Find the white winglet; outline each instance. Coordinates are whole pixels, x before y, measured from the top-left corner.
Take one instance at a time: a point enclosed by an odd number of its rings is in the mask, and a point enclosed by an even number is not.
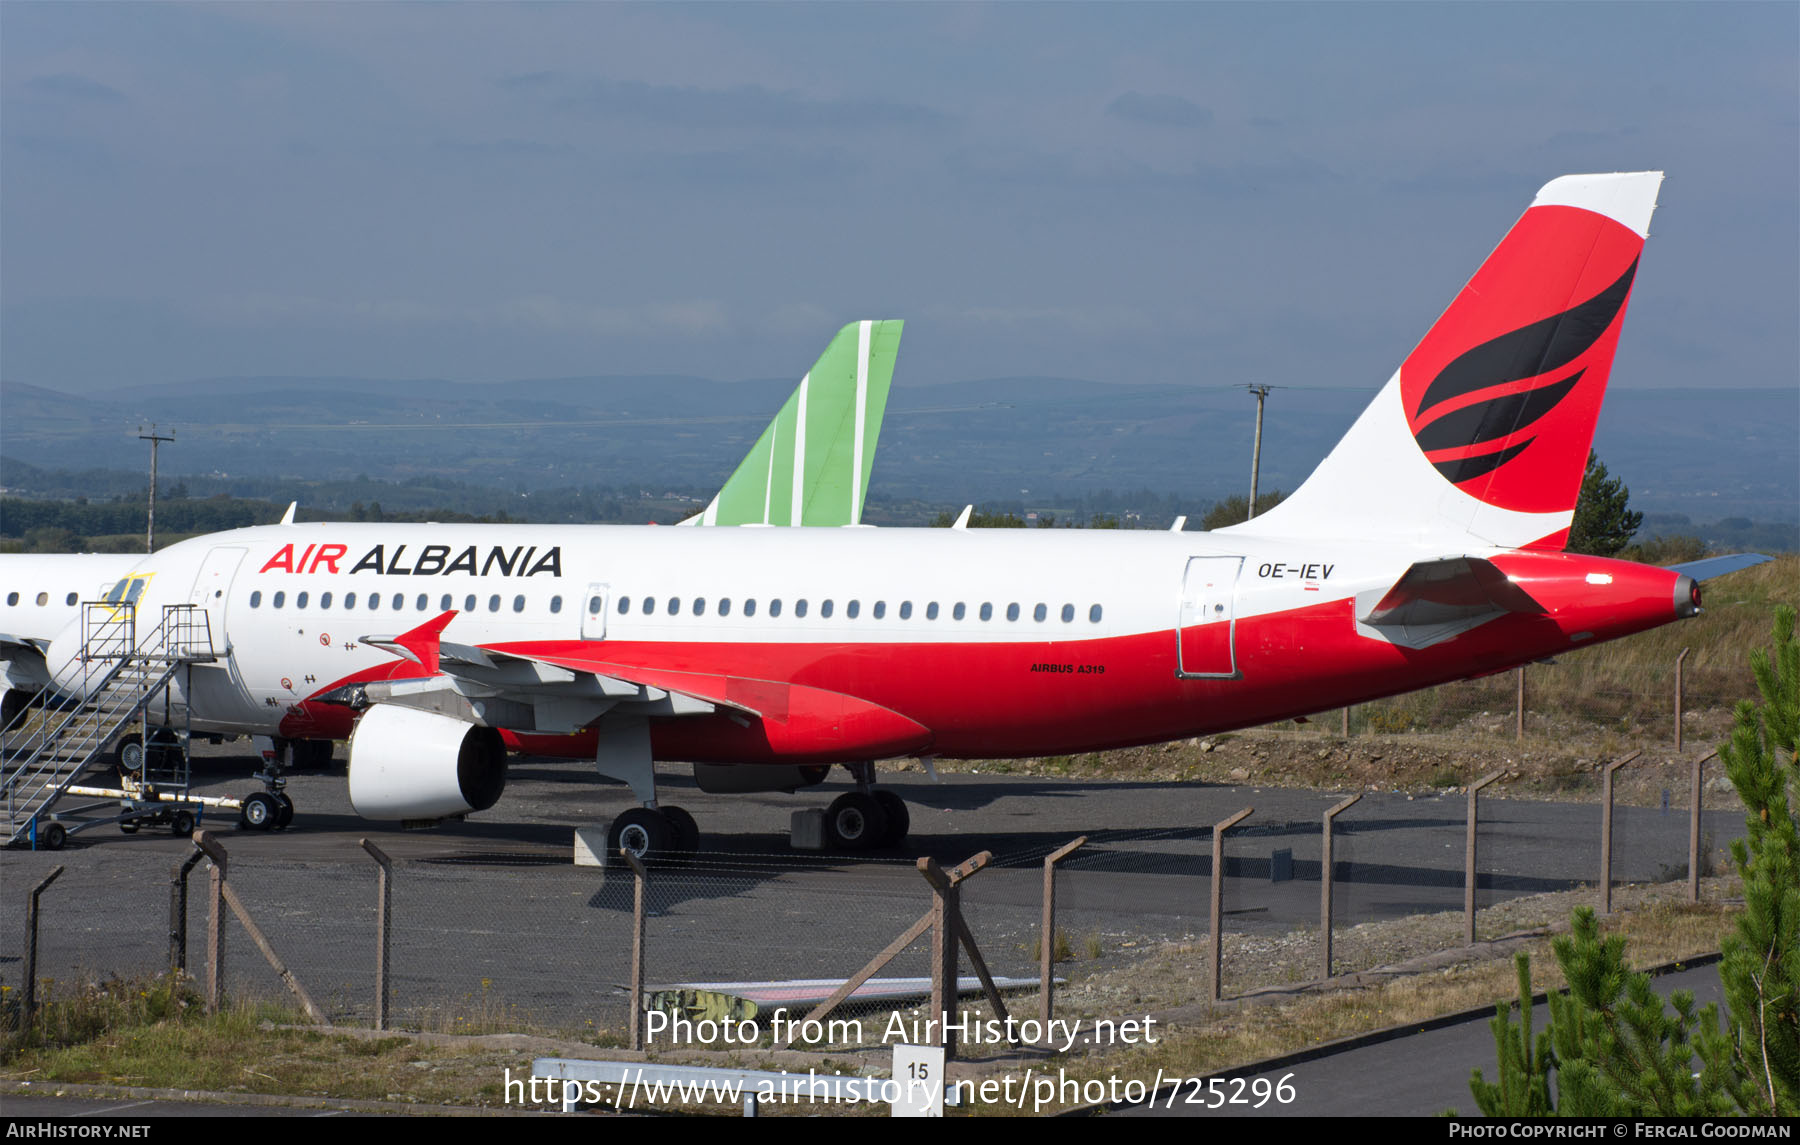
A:
[[[973,505],[969,503],[963,510],[951,527],[955,530],[963,530],[967,528],[972,515]]]
[[[283,525],[291,525],[295,523],[295,518],[297,507],[297,501],[290,503],[279,523]]]

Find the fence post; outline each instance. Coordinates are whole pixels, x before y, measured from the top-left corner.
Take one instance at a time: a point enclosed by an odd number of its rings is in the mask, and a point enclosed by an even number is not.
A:
[[[1321,982],[1329,981],[1332,976],[1332,951],[1333,941],[1332,900],[1334,879],[1333,836],[1335,817],[1362,799],[1359,793],[1347,797],[1326,811],[1323,816],[1321,874],[1321,933],[1322,943]]]
[[[1254,807],[1247,807],[1212,827],[1212,852],[1210,930],[1211,997],[1214,1002],[1222,999],[1222,933],[1223,853],[1223,833],[1253,813]]]
[[[1350,708],[1346,707],[1342,709],[1341,718],[1341,732],[1343,737],[1347,739],[1350,733]]]
[[[1613,772],[1638,757],[1642,751],[1635,751],[1604,767],[1603,774],[1603,811],[1601,847],[1602,853],[1601,881],[1602,885],[1602,914],[1611,914],[1611,878],[1613,803]]]
[[[631,997],[628,1033],[631,1049],[644,1050],[643,1011],[644,963],[644,946],[646,930],[646,904],[647,872],[642,860],[627,851],[622,854],[634,875],[632,946],[630,981]]]
[[[1701,856],[1702,771],[1704,764],[1718,755],[1715,750],[1704,755],[1693,763],[1691,771],[1690,813],[1689,874],[1689,901],[1695,903],[1699,901],[1700,866]]]
[[[1515,737],[1517,741],[1522,742],[1524,735],[1526,695],[1526,665],[1520,665],[1516,670],[1517,687],[1516,694],[1516,704]]]
[[[377,933],[376,968],[375,986],[377,997],[375,1024],[376,1030],[387,1030],[390,1013],[388,984],[390,965],[391,933],[391,858],[368,838],[361,838],[358,844],[378,863]]]
[[[1496,770],[1471,784],[1467,790],[1465,873],[1465,945],[1473,945],[1475,941],[1476,892],[1477,886],[1477,794],[1483,788],[1499,779],[1505,772]]]
[[[1691,649],[1685,646],[1678,655],[1675,665],[1674,686],[1674,740],[1675,750],[1679,753],[1683,746],[1683,726],[1682,722],[1683,702],[1683,663]]]
[[[931,857],[921,857],[917,862],[917,868],[933,890],[932,921],[931,991],[932,1021],[938,1022],[939,1038],[947,1062],[955,1057],[956,1039],[948,1021],[948,1010],[958,997],[957,967],[958,957],[957,935],[954,929],[957,912],[957,888]]]
[[[1081,836],[1046,857],[1044,863],[1040,949],[1040,997],[1039,1014],[1042,1025],[1047,1031],[1052,1015],[1054,980],[1053,975],[1054,949],[1054,884],[1056,864],[1086,843],[1087,837]]]
[[[228,855],[221,845],[212,837],[212,832],[203,830],[194,833],[192,840],[196,848],[211,860],[212,866],[209,876],[210,907],[208,925],[208,965],[206,991],[206,1004],[208,1013],[216,1013],[221,1005],[225,962],[224,881],[227,873]]]
[[[34,1017],[36,1004],[37,964],[39,905],[39,897],[65,870],[64,865],[58,865],[29,892],[25,923],[25,952],[22,986],[23,990],[20,1027],[21,1033],[28,1028]]]
[[[170,969],[174,972],[185,972],[187,967],[187,938],[188,876],[203,856],[199,850],[194,850],[183,863],[171,868],[170,903]]]

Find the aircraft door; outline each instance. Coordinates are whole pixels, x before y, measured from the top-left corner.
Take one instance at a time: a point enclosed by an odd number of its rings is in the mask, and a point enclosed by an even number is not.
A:
[[[247,551],[241,547],[222,547],[211,550],[203,561],[190,592],[189,602],[205,612],[205,626],[190,629],[184,637],[197,646],[209,638],[212,653],[218,658],[212,663],[196,663],[178,679],[177,690],[182,693],[196,724],[212,722],[234,723],[255,718],[258,713],[232,652],[227,623],[231,585]]]
[[[1235,586],[1243,561],[1242,556],[1224,557],[1191,557],[1187,564],[1182,585],[1178,621],[1178,655],[1177,676],[1183,678],[1234,678],[1239,675],[1235,661]]]
[[[604,640],[606,633],[606,621],[610,600],[610,585],[603,583],[589,584],[582,606],[581,638],[585,640]]]
[[[213,652],[223,654],[228,646],[225,627],[229,590],[237,570],[247,550],[240,547],[221,547],[212,549],[207,555],[197,575],[190,594],[190,603],[206,611]]]

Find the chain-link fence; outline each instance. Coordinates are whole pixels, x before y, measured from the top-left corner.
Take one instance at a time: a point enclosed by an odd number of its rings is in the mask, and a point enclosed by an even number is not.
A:
[[[1016,1016],[1034,1015],[1041,943],[1049,941],[1060,979],[1059,1012],[1098,1014],[1190,1004],[1211,996],[1212,827],[1247,805],[1258,809],[1224,835],[1220,907],[1224,996],[1304,985],[1321,977],[1322,816],[1339,798],[1328,793],[1182,787],[1185,827],[1097,829],[1057,867],[1055,925],[1043,934],[1043,858],[1069,840],[1027,835],[957,886],[963,916],[988,970],[1022,989],[1008,1004]],[[445,1032],[548,1031],[623,1045],[631,1004],[635,880],[628,869],[575,867],[568,852],[507,850],[450,840],[392,864],[388,1003],[392,1027]],[[710,1017],[803,1014],[931,912],[934,892],[910,858],[708,850],[649,869],[643,926],[645,994],[668,1012]],[[1464,945],[1468,826],[1464,792],[1422,796],[1370,793],[1336,817],[1333,830],[1333,974],[1393,965]],[[290,861],[250,848],[229,857],[227,881],[283,963],[332,1022],[371,1025],[376,1015],[377,863],[347,836]],[[0,862],[9,901],[21,898],[58,861],[70,869],[44,896],[35,972],[46,996],[71,983],[158,975],[170,966],[182,920],[171,917],[170,866],[137,862],[124,842],[54,855],[9,852]],[[1564,918],[1574,901],[1599,904],[1601,807],[1483,797],[1475,836],[1476,939],[1488,940],[1534,924],[1525,906],[1543,895],[1574,892],[1553,908]],[[1611,869],[1614,883],[1686,899],[1690,821],[1680,792],[1664,807],[1614,808]],[[922,1006],[931,972],[932,932],[923,928],[837,1016],[878,1020]],[[285,986],[237,920],[228,916],[224,988],[229,997],[289,1001]],[[201,862],[188,879],[185,955],[189,973],[206,978],[210,864]],[[1741,811],[1716,809],[1702,816],[1703,872],[1717,868],[1724,843],[1741,832]],[[24,972],[21,927],[0,934],[0,983],[16,989]]]

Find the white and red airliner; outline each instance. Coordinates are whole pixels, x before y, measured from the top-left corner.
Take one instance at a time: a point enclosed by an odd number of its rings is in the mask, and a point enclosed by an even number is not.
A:
[[[432,820],[489,808],[501,797],[509,751],[595,760],[600,773],[629,783],[641,805],[614,820],[610,842],[638,853],[694,847],[693,817],[656,801],[653,760],[691,762],[705,790],[785,790],[818,781],[832,763],[848,765],[859,786],[830,805],[827,832],[844,847],[894,845],[906,834],[906,805],[874,783],[876,762],[907,756],[1002,757],[1099,750],[1238,728],[1498,671],[1696,614],[1699,586],[1686,572],[1562,552],[1661,175],[1640,173],[1564,177],[1550,182],[1313,476],[1273,512],[1217,533],[1057,530],[678,528],[502,525],[287,524],[191,539],[140,561],[152,577],[140,608],[174,602],[203,604],[222,655],[175,698],[194,726],[307,738],[349,738],[351,800],[370,819]]]

